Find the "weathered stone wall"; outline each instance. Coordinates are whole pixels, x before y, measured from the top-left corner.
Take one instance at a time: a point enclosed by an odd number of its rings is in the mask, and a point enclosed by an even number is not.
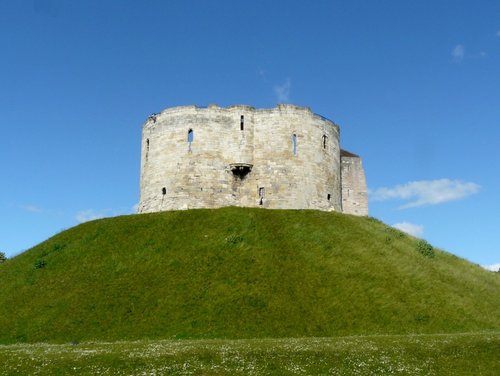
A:
[[[290,105],[280,105],[272,109],[258,109],[241,105],[224,108],[212,105],[207,108],[191,106],[169,108],[149,118],[143,126],[141,172],[141,193],[139,212],[151,212],[182,209],[233,206],[297,209],[313,209],[342,211],[339,127],[330,121],[314,114],[307,108]],[[192,129],[192,139],[187,133]]]
[[[368,215],[368,205],[367,190],[364,170],[362,166],[362,162],[360,157],[356,155],[343,150],[341,152],[341,157],[342,203],[343,212],[349,214],[360,215],[364,216]]]

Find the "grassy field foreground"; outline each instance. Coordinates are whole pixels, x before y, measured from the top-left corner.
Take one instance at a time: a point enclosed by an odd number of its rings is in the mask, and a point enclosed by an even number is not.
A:
[[[52,344],[21,344],[0,346],[0,375],[62,375],[261,375],[457,375],[500,375],[500,332],[491,333],[430,335],[382,336],[365,336],[330,338],[225,340],[175,340],[114,342],[110,343],[100,342],[58,345]]]

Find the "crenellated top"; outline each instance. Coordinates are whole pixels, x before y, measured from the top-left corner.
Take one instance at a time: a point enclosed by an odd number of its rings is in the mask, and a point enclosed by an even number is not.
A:
[[[305,106],[299,106],[291,104],[279,104],[275,107],[271,108],[256,108],[252,106],[241,104],[232,105],[225,107],[221,107],[216,104],[210,104],[207,106],[185,105],[172,107],[167,108],[158,113],[154,113],[149,116],[143,126],[144,127],[149,127],[153,126],[160,121],[163,117],[171,115],[187,113],[202,113],[208,111],[231,111],[229,112],[240,111],[249,112],[258,114],[278,112],[279,113],[298,113],[305,114],[322,121],[329,123],[339,131],[340,128],[338,124],[323,116],[312,112],[310,108]]]

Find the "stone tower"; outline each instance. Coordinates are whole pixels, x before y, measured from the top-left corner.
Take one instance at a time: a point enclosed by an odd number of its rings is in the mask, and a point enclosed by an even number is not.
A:
[[[215,208],[227,206],[259,207],[277,209],[314,209],[364,215],[368,213],[365,177],[360,158],[354,154],[340,150],[339,126],[331,121],[313,113],[307,108],[290,105],[280,105],[271,109],[261,109],[240,105],[223,108],[211,104],[206,108],[187,106],[169,108],[148,118],[143,127],[141,166],[140,213],[197,208]]]

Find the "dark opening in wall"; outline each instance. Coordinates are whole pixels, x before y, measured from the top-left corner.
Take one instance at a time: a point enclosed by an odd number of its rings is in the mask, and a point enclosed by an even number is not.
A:
[[[188,132],[188,143],[192,144],[191,143],[193,142],[194,138],[194,133],[192,129],[189,129]]]
[[[263,205],[263,201],[265,194],[265,188],[263,187],[259,187],[258,191],[259,197],[259,205]]]
[[[145,157],[146,161],[148,160],[149,148],[150,142],[148,138],[146,141],[146,153]]]
[[[238,179],[243,180],[251,171],[253,166],[252,164],[240,163],[232,163],[234,164],[230,164],[230,168],[234,176],[240,178]]]
[[[323,135],[322,138],[323,149],[326,149],[327,141],[328,137],[325,135]]]
[[[294,157],[297,153],[297,137],[295,133],[292,136],[293,153]]]
[[[331,198],[331,194],[327,194],[327,199],[329,202]]]
[[[241,115],[240,122],[240,130],[243,131],[244,129],[244,115]]]
[[[162,195],[166,195],[166,189],[164,186],[162,189]]]

